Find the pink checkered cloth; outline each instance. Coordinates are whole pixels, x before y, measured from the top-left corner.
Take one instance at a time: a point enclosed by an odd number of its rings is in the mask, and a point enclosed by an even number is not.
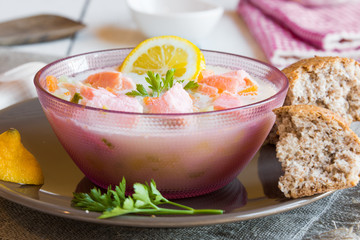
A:
[[[313,57],[314,55],[323,56],[342,56],[360,59],[360,4],[355,2],[345,4],[329,5],[318,7],[311,7],[300,4],[294,1],[278,0],[241,0],[238,6],[238,12],[243,18],[252,33],[263,49],[270,62],[277,67],[282,68],[302,58]]]

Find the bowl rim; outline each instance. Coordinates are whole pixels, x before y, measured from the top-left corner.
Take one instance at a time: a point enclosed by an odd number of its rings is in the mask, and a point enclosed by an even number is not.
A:
[[[210,6],[208,7],[210,8],[203,10],[190,11],[178,12],[170,12],[172,13],[166,12],[150,12],[142,10],[136,7],[132,4],[132,0],[126,0],[127,5],[130,10],[136,13],[154,17],[165,17],[176,18],[183,17],[196,16],[212,14],[222,15],[224,11],[223,7],[214,3],[209,2],[202,0],[196,0],[198,2],[204,5]],[[188,1],[193,2],[194,0],[190,0]]]
[[[61,62],[66,61],[83,56],[96,54],[109,52],[124,51],[130,51],[135,48],[131,47],[129,48],[117,48],[101,50],[94,51],[73,55],[58,59],[50,63],[38,70],[34,77],[33,82],[37,90],[42,92],[48,97],[57,101],[61,102],[66,105],[84,110],[85,109],[89,110],[115,114],[135,115],[148,116],[191,116],[206,115],[222,113],[226,113],[236,111],[244,109],[254,108],[274,101],[281,95],[288,90],[289,85],[289,81],[285,74],[273,65],[264,62],[256,59],[244,56],[237,54],[214,50],[199,49],[202,52],[206,52],[223,54],[230,55],[252,61],[266,66],[276,71],[278,74],[282,75],[282,77],[286,82],[275,94],[267,98],[260,101],[237,107],[218,110],[209,111],[201,112],[177,113],[144,113],[121,111],[116,110],[104,109],[88,106],[86,106],[68,101],[58,97],[52,94],[42,87],[40,83],[40,77],[43,72],[49,68]]]

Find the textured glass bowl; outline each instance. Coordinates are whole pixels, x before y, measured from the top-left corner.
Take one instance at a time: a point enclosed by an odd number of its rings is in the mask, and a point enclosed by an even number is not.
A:
[[[260,147],[274,123],[275,116],[271,110],[283,104],[288,86],[288,82],[285,76],[276,68],[255,60],[232,54],[203,50],[206,64],[226,67],[234,69],[244,69],[256,78],[270,81],[277,91],[275,95],[262,101],[242,107],[218,111],[182,114],[144,114],[115,111],[86,107],[63,100],[48,93],[44,88],[46,75],[53,75],[58,77],[64,75],[72,75],[89,70],[115,66],[119,65],[132,49],[116,49],[83,54],[62,59],[49,64],[40,70],[36,75],[34,81],[40,102],[48,120],[62,145],[79,168],[86,176],[97,185],[104,188],[116,185],[125,177],[129,187],[135,182],[145,182],[154,179],[159,190],[168,198],[182,198],[200,195],[214,191],[224,186],[236,177],[252,158]]]

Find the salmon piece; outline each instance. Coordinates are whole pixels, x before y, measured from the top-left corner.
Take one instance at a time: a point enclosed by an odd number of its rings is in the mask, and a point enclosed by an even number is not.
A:
[[[138,112],[143,113],[143,107],[136,98],[131,97],[124,95],[118,95],[113,94],[105,89],[102,88],[98,89],[93,89],[89,87],[85,86],[81,88],[89,92],[83,92],[79,94],[86,93],[81,97],[85,98],[86,105],[98,108],[129,112]]]
[[[237,93],[241,96],[253,95],[257,95],[258,93],[258,86],[255,82],[250,79],[250,76],[244,78],[245,84],[246,85],[242,87],[242,89]]]
[[[187,91],[183,89],[182,84],[177,83],[159,98],[148,98],[144,99],[144,102],[147,106],[150,113],[184,113],[193,112],[193,102],[190,96]]]
[[[214,71],[206,69],[202,70],[199,74],[198,79],[197,77],[198,81],[208,77],[212,75],[214,75]]]
[[[157,101],[158,97],[144,97],[143,100],[145,105],[151,105],[155,103]]]
[[[239,97],[228,92],[223,92],[215,99],[213,103],[214,107],[214,110],[220,110],[225,109],[238,107],[241,105],[241,101]]]
[[[48,91],[53,93],[54,92],[59,88],[58,83],[58,79],[54,76],[50,75],[46,77],[46,86],[48,90]]]
[[[257,85],[253,85],[240,91],[238,93],[240,96],[255,95],[259,94],[258,93],[258,87]]]
[[[84,82],[89,84],[93,87],[97,89],[102,88],[109,90],[111,92],[113,92],[121,90],[128,90],[135,89],[136,87],[135,83],[130,78],[122,76],[123,75],[119,72],[101,72],[90,75]]]
[[[132,79],[125,77],[121,77],[121,84],[122,82],[121,90],[132,90],[136,88],[136,84],[134,83]]]
[[[223,91],[236,92],[240,85],[240,83],[238,79],[232,76],[218,75],[212,75],[208,77],[197,81],[200,83],[202,83],[212,87],[214,87],[218,89],[219,93],[222,93]]]
[[[246,88],[248,88],[247,84],[252,84],[254,85],[253,81],[250,80],[250,77],[248,73],[242,70],[238,70],[218,75],[211,75],[198,81],[199,83],[203,83],[216,88],[218,89],[219,93],[221,93],[225,91],[235,94],[245,89]],[[249,80],[244,80],[247,79]]]
[[[100,73],[96,73],[89,76],[88,77],[84,82],[90,84],[92,87],[97,88],[110,88],[118,90],[120,90],[121,87],[120,74],[119,72],[98,72]]]
[[[218,95],[218,89],[216,88],[203,83],[199,83],[198,85],[199,85],[197,89],[197,91],[202,93],[211,97],[214,97]]]
[[[82,87],[81,85],[80,91],[80,95],[88,100],[92,100],[94,97],[95,96],[94,91],[95,89],[84,85]]]
[[[113,88],[108,87],[105,89],[115,95],[119,95],[117,93]]]
[[[254,84],[255,83],[251,80],[249,76],[245,77],[244,79],[246,86],[253,86]]]
[[[72,96],[77,92],[81,91],[79,90],[81,89],[77,86],[71,83],[66,82],[63,82],[59,83],[60,87],[67,89],[69,91],[69,95]]]

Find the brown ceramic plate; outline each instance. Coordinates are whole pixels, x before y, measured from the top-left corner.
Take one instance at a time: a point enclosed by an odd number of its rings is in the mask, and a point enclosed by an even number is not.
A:
[[[184,227],[225,223],[251,219],[279,213],[303,206],[320,199],[330,194],[328,193],[300,199],[285,199],[277,187],[277,181],[280,174],[280,166],[275,157],[275,151],[273,146],[264,146],[241,174],[231,183],[218,191],[199,197],[178,200],[174,201],[198,208],[214,208],[226,210],[224,214],[220,215],[165,216],[152,217],[131,215],[107,219],[98,219],[99,213],[92,212],[88,213],[71,206],[72,192],[77,191],[86,192],[94,185],[80,172],[60,144],[45,117],[37,99],[32,99],[0,111],[0,131],[3,132],[12,127],[20,131],[23,143],[36,157],[40,163],[44,172],[45,184],[41,186],[24,186],[18,184],[0,181],[0,196],[14,202],[46,213],[78,220],[106,224],[142,227]]]

